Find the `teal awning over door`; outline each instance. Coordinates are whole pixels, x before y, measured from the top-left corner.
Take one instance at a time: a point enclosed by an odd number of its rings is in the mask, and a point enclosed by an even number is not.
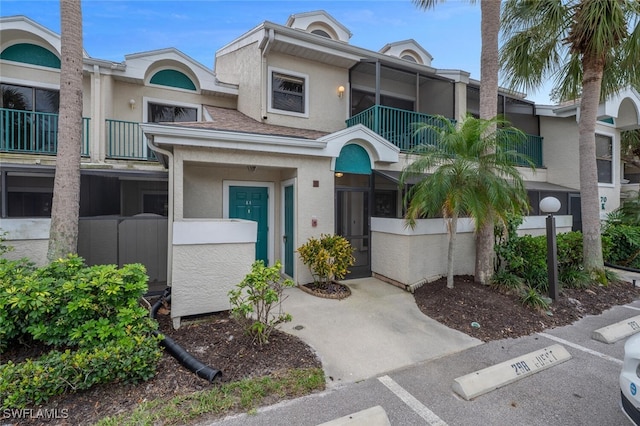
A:
[[[371,174],[371,162],[368,154],[365,149],[358,145],[352,144],[348,144],[342,148],[339,156],[336,160],[335,167],[335,172],[339,172],[357,174]]]

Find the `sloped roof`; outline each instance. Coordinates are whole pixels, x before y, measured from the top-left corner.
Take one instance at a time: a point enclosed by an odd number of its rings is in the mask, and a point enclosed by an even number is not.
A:
[[[305,139],[316,140],[329,133],[312,130],[287,127],[268,124],[257,121],[236,110],[212,106],[204,106],[211,117],[211,121],[180,123],[170,123],[174,126],[182,127],[201,128],[205,129],[248,133],[266,135],[293,137]]]

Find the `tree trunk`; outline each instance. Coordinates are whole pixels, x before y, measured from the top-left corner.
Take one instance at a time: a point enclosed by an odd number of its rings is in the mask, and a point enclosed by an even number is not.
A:
[[[599,195],[595,142],[595,131],[598,105],[600,100],[601,83],[603,75],[603,61],[592,55],[584,55],[582,60],[583,70],[582,95],[580,106],[580,116],[578,125],[579,131],[579,168],[582,218],[583,248],[585,270],[592,272],[600,272],[604,269],[600,228]]]
[[[500,1],[481,1],[481,37],[482,43],[481,58],[480,119],[492,119],[497,115],[498,91],[498,72],[499,68],[498,49],[498,36],[500,28]],[[493,275],[493,270],[495,254],[494,249],[494,220],[489,220],[481,225],[476,235],[476,248],[475,281],[487,285]]]
[[[448,227],[449,225],[449,243],[447,257],[447,288],[452,289],[454,288],[454,273],[453,269],[454,261],[454,252],[455,242],[457,235],[457,227],[458,215],[454,213],[452,217],[449,220]]]
[[[47,257],[51,261],[77,251],[80,184],[80,159],[82,132],[82,75],[83,65],[81,0],[60,0],[61,18],[61,59],[60,82],[60,101],[58,125],[58,139],[49,243]]]

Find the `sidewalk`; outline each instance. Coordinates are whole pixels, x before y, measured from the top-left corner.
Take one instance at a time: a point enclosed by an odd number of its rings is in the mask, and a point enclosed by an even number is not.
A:
[[[424,315],[418,308],[411,294],[374,278],[361,278],[342,282],[351,288],[352,295],[342,300],[323,299],[306,293],[296,288],[286,289],[288,297],[283,304],[284,311],[292,315],[293,321],[284,325],[281,330],[298,337],[316,350],[322,362],[329,387],[355,382],[418,363],[458,352],[481,344],[481,341],[449,328]]]

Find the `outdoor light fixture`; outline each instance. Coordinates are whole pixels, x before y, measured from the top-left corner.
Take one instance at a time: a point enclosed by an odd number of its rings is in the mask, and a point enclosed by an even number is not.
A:
[[[341,172],[335,172],[335,177],[340,178],[344,176],[345,175]]]
[[[341,98],[343,97],[345,91],[345,87],[341,85],[337,89],[338,97]]]
[[[131,98],[129,101],[130,109],[135,109],[135,105],[136,103],[135,99]]]
[[[247,168],[248,171],[252,173],[256,171],[257,167],[256,165],[248,165]]]
[[[548,214],[546,221],[547,245],[548,282],[549,286],[548,293],[550,298],[555,301],[559,298],[558,279],[558,267],[557,254],[556,233],[555,218],[553,214],[560,210],[561,204],[557,198],[553,197],[545,197],[540,201],[539,206],[541,212]]]

